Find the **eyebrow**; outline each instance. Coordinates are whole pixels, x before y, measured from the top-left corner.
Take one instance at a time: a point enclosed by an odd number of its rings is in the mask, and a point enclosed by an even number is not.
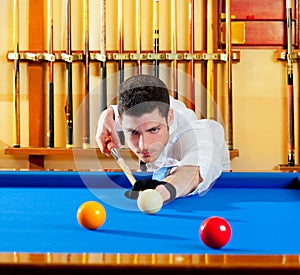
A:
[[[148,132],[154,129],[160,128],[161,126],[161,124],[159,124],[159,125],[151,127],[147,129],[146,128],[146,132]],[[140,132],[136,130],[131,128],[126,128],[124,129],[128,132],[135,132],[139,133]]]

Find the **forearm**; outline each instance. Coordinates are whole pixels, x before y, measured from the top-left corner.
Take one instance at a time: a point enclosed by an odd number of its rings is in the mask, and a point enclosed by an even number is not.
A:
[[[200,171],[199,167],[193,166],[181,166],[183,167],[178,167],[176,171],[171,175],[165,178],[164,181],[171,183],[175,188],[176,190],[176,198],[181,197],[186,195],[195,190],[197,187],[202,181],[202,179],[200,175]],[[161,194],[164,200],[165,201],[169,199],[170,195],[168,191],[163,185],[157,187],[157,192],[158,190]]]
[[[112,141],[117,145],[115,146],[120,147],[120,141],[117,134],[116,128],[116,124],[114,118],[114,111],[112,108],[108,108],[101,113],[100,116],[97,127],[96,137],[96,141],[102,153],[103,153],[109,156],[110,155],[110,151],[106,148],[106,139],[108,136],[112,138]]]

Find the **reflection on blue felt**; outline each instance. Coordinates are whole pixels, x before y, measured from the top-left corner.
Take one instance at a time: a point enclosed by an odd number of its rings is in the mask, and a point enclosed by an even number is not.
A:
[[[89,189],[98,199],[113,207],[129,211],[139,211],[138,207],[137,206],[137,202],[138,201],[127,198],[124,194],[127,189],[121,188],[113,188],[115,189],[109,188],[111,189],[105,188],[92,188],[94,189]]]

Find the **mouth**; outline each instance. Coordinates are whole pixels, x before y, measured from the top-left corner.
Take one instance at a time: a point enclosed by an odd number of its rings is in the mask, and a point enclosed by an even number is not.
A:
[[[151,156],[150,152],[143,152],[139,154],[144,158],[150,158]]]
[[[140,157],[144,159],[149,158],[150,158],[152,154],[148,151],[145,151],[141,152],[137,152]]]

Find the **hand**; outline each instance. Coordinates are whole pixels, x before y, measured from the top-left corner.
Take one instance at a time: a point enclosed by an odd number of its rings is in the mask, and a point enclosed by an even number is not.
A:
[[[166,184],[166,182],[149,179],[144,179],[142,180],[136,181],[131,190],[126,191],[125,194],[126,197],[132,199],[137,199],[140,191],[143,191],[147,189],[155,189],[158,185],[162,185]]]
[[[100,151],[104,154],[108,156],[112,155],[110,151],[107,147],[107,137],[111,137],[112,142],[114,143],[117,148],[120,148],[121,144],[116,129],[116,125],[114,119],[114,112],[112,108],[108,108],[101,113],[100,116],[98,123],[96,135],[96,141],[99,147]]]

